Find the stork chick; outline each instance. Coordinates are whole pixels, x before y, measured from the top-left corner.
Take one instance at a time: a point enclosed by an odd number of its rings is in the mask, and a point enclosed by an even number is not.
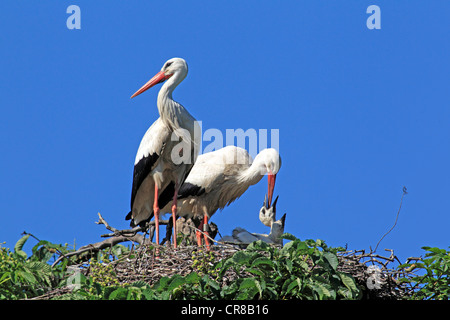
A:
[[[259,217],[261,222],[265,225],[271,228],[269,234],[265,234],[251,233],[245,229],[240,227],[235,228],[232,233],[232,236],[226,236],[221,239],[223,241],[230,242],[238,244],[248,244],[254,241],[261,240],[266,243],[273,244],[282,245],[283,241],[280,237],[284,232],[286,213],[282,216],[282,218],[276,221],[276,203],[278,199],[278,195],[276,198],[272,207],[267,207],[267,195],[266,197],[263,206],[260,210]]]
[[[263,205],[260,210],[259,217],[260,221],[266,226],[271,227],[273,222],[276,220],[276,204],[278,199],[278,195],[274,201],[273,205],[270,208],[268,203],[267,202],[267,196],[266,194],[265,199]]]
[[[280,237],[284,232],[286,213],[278,221],[273,221],[271,225],[271,229],[269,234],[265,234],[251,233],[244,229],[239,227],[235,228],[232,233],[232,236],[235,242],[240,243],[244,243],[248,244],[254,241],[261,240],[266,243],[273,244],[282,245],[283,241]]]

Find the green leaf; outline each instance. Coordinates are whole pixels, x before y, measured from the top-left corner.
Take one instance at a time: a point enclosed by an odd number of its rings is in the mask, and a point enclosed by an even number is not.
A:
[[[26,267],[34,271],[43,273],[42,272],[50,274],[52,271],[51,267],[47,264],[39,261],[33,261],[31,262],[26,264]]]
[[[146,300],[151,300],[156,299],[156,296],[154,290],[152,290],[152,289],[148,287],[149,288],[144,289],[142,292],[142,293],[144,296]]]
[[[273,288],[271,287],[267,287],[265,291],[265,292],[269,294],[269,298],[272,300],[278,300],[279,298],[278,292]]]
[[[137,280],[139,281],[136,281],[132,283],[131,282],[131,286],[138,288],[144,288],[148,286],[149,285],[145,282],[141,280]]]
[[[330,252],[325,252],[323,256],[328,262],[334,271],[335,269],[336,271],[338,264],[338,259],[336,255]]]
[[[249,288],[254,287],[256,286],[255,282],[258,281],[254,278],[244,278],[240,284],[239,289],[241,290]]]
[[[298,238],[297,238],[293,235],[289,233],[283,233],[280,237],[281,239],[292,240],[292,241],[294,240],[298,240]]]
[[[220,283],[218,283],[209,277],[210,276],[205,275],[202,279],[211,289],[217,293],[219,292],[221,288],[219,284]]]
[[[247,291],[246,298],[243,299],[245,299],[249,298],[249,299],[253,298],[255,294],[259,292],[260,298],[262,297],[262,289],[259,281],[254,278],[244,278],[239,287],[240,292],[241,291]],[[243,298],[244,294],[240,297]],[[246,289],[252,289],[250,290],[244,290]]]
[[[358,290],[355,282],[353,278],[353,277],[341,272],[338,273],[342,282],[350,291],[357,292]]]
[[[265,273],[259,269],[251,268],[247,268],[246,271],[259,276],[262,277],[266,276],[265,275]]]
[[[174,276],[168,287],[167,291],[172,291],[181,286],[185,283],[185,279],[182,277],[178,275]]]
[[[288,286],[286,292],[286,294],[290,293],[295,287],[298,287],[298,290],[301,291],[302,285],[301,279],[299,278],[297,278],[291,282]]]
[[[167,291],[164,291],[164,293],[163,291],[159,297],[159,300],[169,300],[171,295],[171,292]]]
[[[156,285],[155,283],[155,288],[159,289],[160,290],[166,290],[166,288],[169,283],[170,278],[168,277],[162,277],[157,283]]]
[[[108,299],[111,300],[123,300],[127,298],[127,290],[124,288],[119,288],[113,291],[109,295]]]
[[[257,280],[255,280],[255,284],[258,290],[259,294],[259,297],[261,300],[263,292],[261,284],[262,283]]]
[[[445,254],[446,252],[446,250],[445,249],[441,249],[436,247],[431,247],[433,248],[428,247],[427,251],[431,252],[435,254]],[[427,254],[431,256],[433,255],[431,254]]]
[[[227,299],[233,299],[238,289],[236,282],[234,282],[230,285],[225,285],[222,289],[221,293],[221,297]]]
[[[288,259],[286,261],[286,267],[289,272],[292,273],[293,269],[293,264],[292,260]]]
[[[272,267],[274,267],[274,263],[268,258],[263,256],[258,258],[253,261],[251,266],[254,267],[255,267],[262,264],[264,265],[268,265]]]
[[[302,260],[298,262],[298,263],[301,268],[303,272],[307,272],[310,271],[310,266],[304,261]]]
[[[247,263],[250,260],[251,256],[250,254],[244,251],[237,251],[232,257],[232,261],[238,264],[243,265]]]
[[[26,242],[30,236],[31,235],[27,234],[17,241],[14,248],[15,252],[22,250],[23,247]]]
[[[24,245],[30,236],[31,235],[27,234],[17,241],[14,248],[14,252],[18,254],[20,256],[25,259],[27,258],[27,255],[22,249]]]
[[[253,251],[258,250],[267,251],[270,249],[270,245],[265,242],[262,241],[262,240],[258,240],[253,242],[248,245],[246,250],[249,251]]]
[[[298,242],[296,241],[292,241],[288,242],[282,247],[281,252],[289,252],[293,249],[294,249],[298,246]]]
[[[11,279],[10,274],[12,273],[8,272],[6,272],[1,276],[0,281],[0,285],[5,282]]]
[[[191,284],[198,283],[200,279],[200,276],[195,272],[193,272],[191,273],[185,277],[185,281],[187,284]]]
[[[27,272],[20,270],[18,270],[17,273],[17,275],[28,283],[32,284],[37,282],[36,279],[32,273]]]
[[[326,286],[319,282],[315,282],[311,285],[318,295],[320,300],[322,300],[325,298],[329,298],[331,297],[331,293],[330,292]]]

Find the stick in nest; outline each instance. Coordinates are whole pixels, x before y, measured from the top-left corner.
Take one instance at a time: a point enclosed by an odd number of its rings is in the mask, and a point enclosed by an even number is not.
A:
[[[98,212],[99,219],[95,224],[103,225],[109,230],[113,233],[105,234],[101,235],[102,238],[109,238],[102,241],[80,247],[78,250],[60,256],[52,265],[52,267],[59,263],[62,259],[71,257],[79,255],[85,252],[97,252],[103,249],[108,248],[120,243],[130,241],[135,242],[139,244],[146,244],[150,243],[153,236],[154,225],[154,221],[148,222],[144,227],[138,226],[131,229],[120,230],[109,225],[105,219]],[[149,239],[145,238],[145,235],[139,234],[137,233],[141,231],[145,233],[147,229],[150,229],[150,235]],[[161,220],[159,224],[166,224],[169,222],[166,220]]]
[[[394,224],[390,229],[389,231],[384,234],[378,242],[373,252],[376,252],[377,248],[380,243],[384,238],[386,236],[394,229],[397,223],[400,212],[402,206],[403,198],[407,192],[407,190],[405,186],[403,186],[403,192],[401,198],[400,204],[399,207]]]

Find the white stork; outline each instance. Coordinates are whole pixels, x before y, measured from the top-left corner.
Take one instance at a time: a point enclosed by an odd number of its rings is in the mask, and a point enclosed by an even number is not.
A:
[[[203,226],[207,226],[208,220],[218,209],[222,209],[238,198],[251,186],[259,182],[265,174],[268,174],[268,207],[270,207],[274,189],[276,175],[281,167],[281,158],[278,152],[272,148],[262,150],[253,160],[245,149],[234,146],[228,146],[215,151],[199,155],[188,176],[178,192],[178,207],[177,214],[182,217],[200,219],[200,224],[197,229],[202,230]],[[207,237],[207,230],[204,230],[205,245],[209,248],[209,241]],[[161,195],[160,201],[170,201],[168,195]],[[162,212],[170,212],[170,202],[163,208]],[[201,245],[201,233],[197,230],[197,237],[198,245]],[[176,218],[172,218],[175,226]]]
[[[131,210],[126,217],[126,221],[131,219],[131,226],[142,225],[154,215],[155,216],[156,240],[159,244],[159,224],[160,208],[158,203],[159,195],[170,185],[173,199],[172,214],[175,220],[177,201],[178,190],[195,162],[201,136],[193,133],[200,132],[200,128],[194,117],[180,104],[172,99],[172,92],[182,81],[188,73],[187,63],[182,58],[172,58],[165,63],[160,71],[135,93],[131,97],[131,99],[157,84],[166,81],[160,90],[157,99],[157,105],[160,117],[149,128],[141,141],[135,160],[132,188],[131,203]],[[176,164],[173,158],[186,152],[190,153],[189,161]],[[187,147],[179,149],[176,153],[176,147],[180,145],[179,137]],[[180,135],[182,129],[190,134]],[[174,245],[176,248],[176,237],[174,237]]]

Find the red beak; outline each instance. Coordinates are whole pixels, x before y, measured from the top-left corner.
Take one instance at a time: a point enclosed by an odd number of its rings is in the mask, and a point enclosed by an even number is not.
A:
[[[271,206],[274,189],[275,186],[276,174],[270,173],[268,175],[268,203],[269,207]]]
[[[165,71],[160,71],[144,85],[130,97],[133,98],[138,95],[142,93],[155,85],[165,81],[166,80],[172,76],[173,75],[170,75],[166,76],[164,72]]]

